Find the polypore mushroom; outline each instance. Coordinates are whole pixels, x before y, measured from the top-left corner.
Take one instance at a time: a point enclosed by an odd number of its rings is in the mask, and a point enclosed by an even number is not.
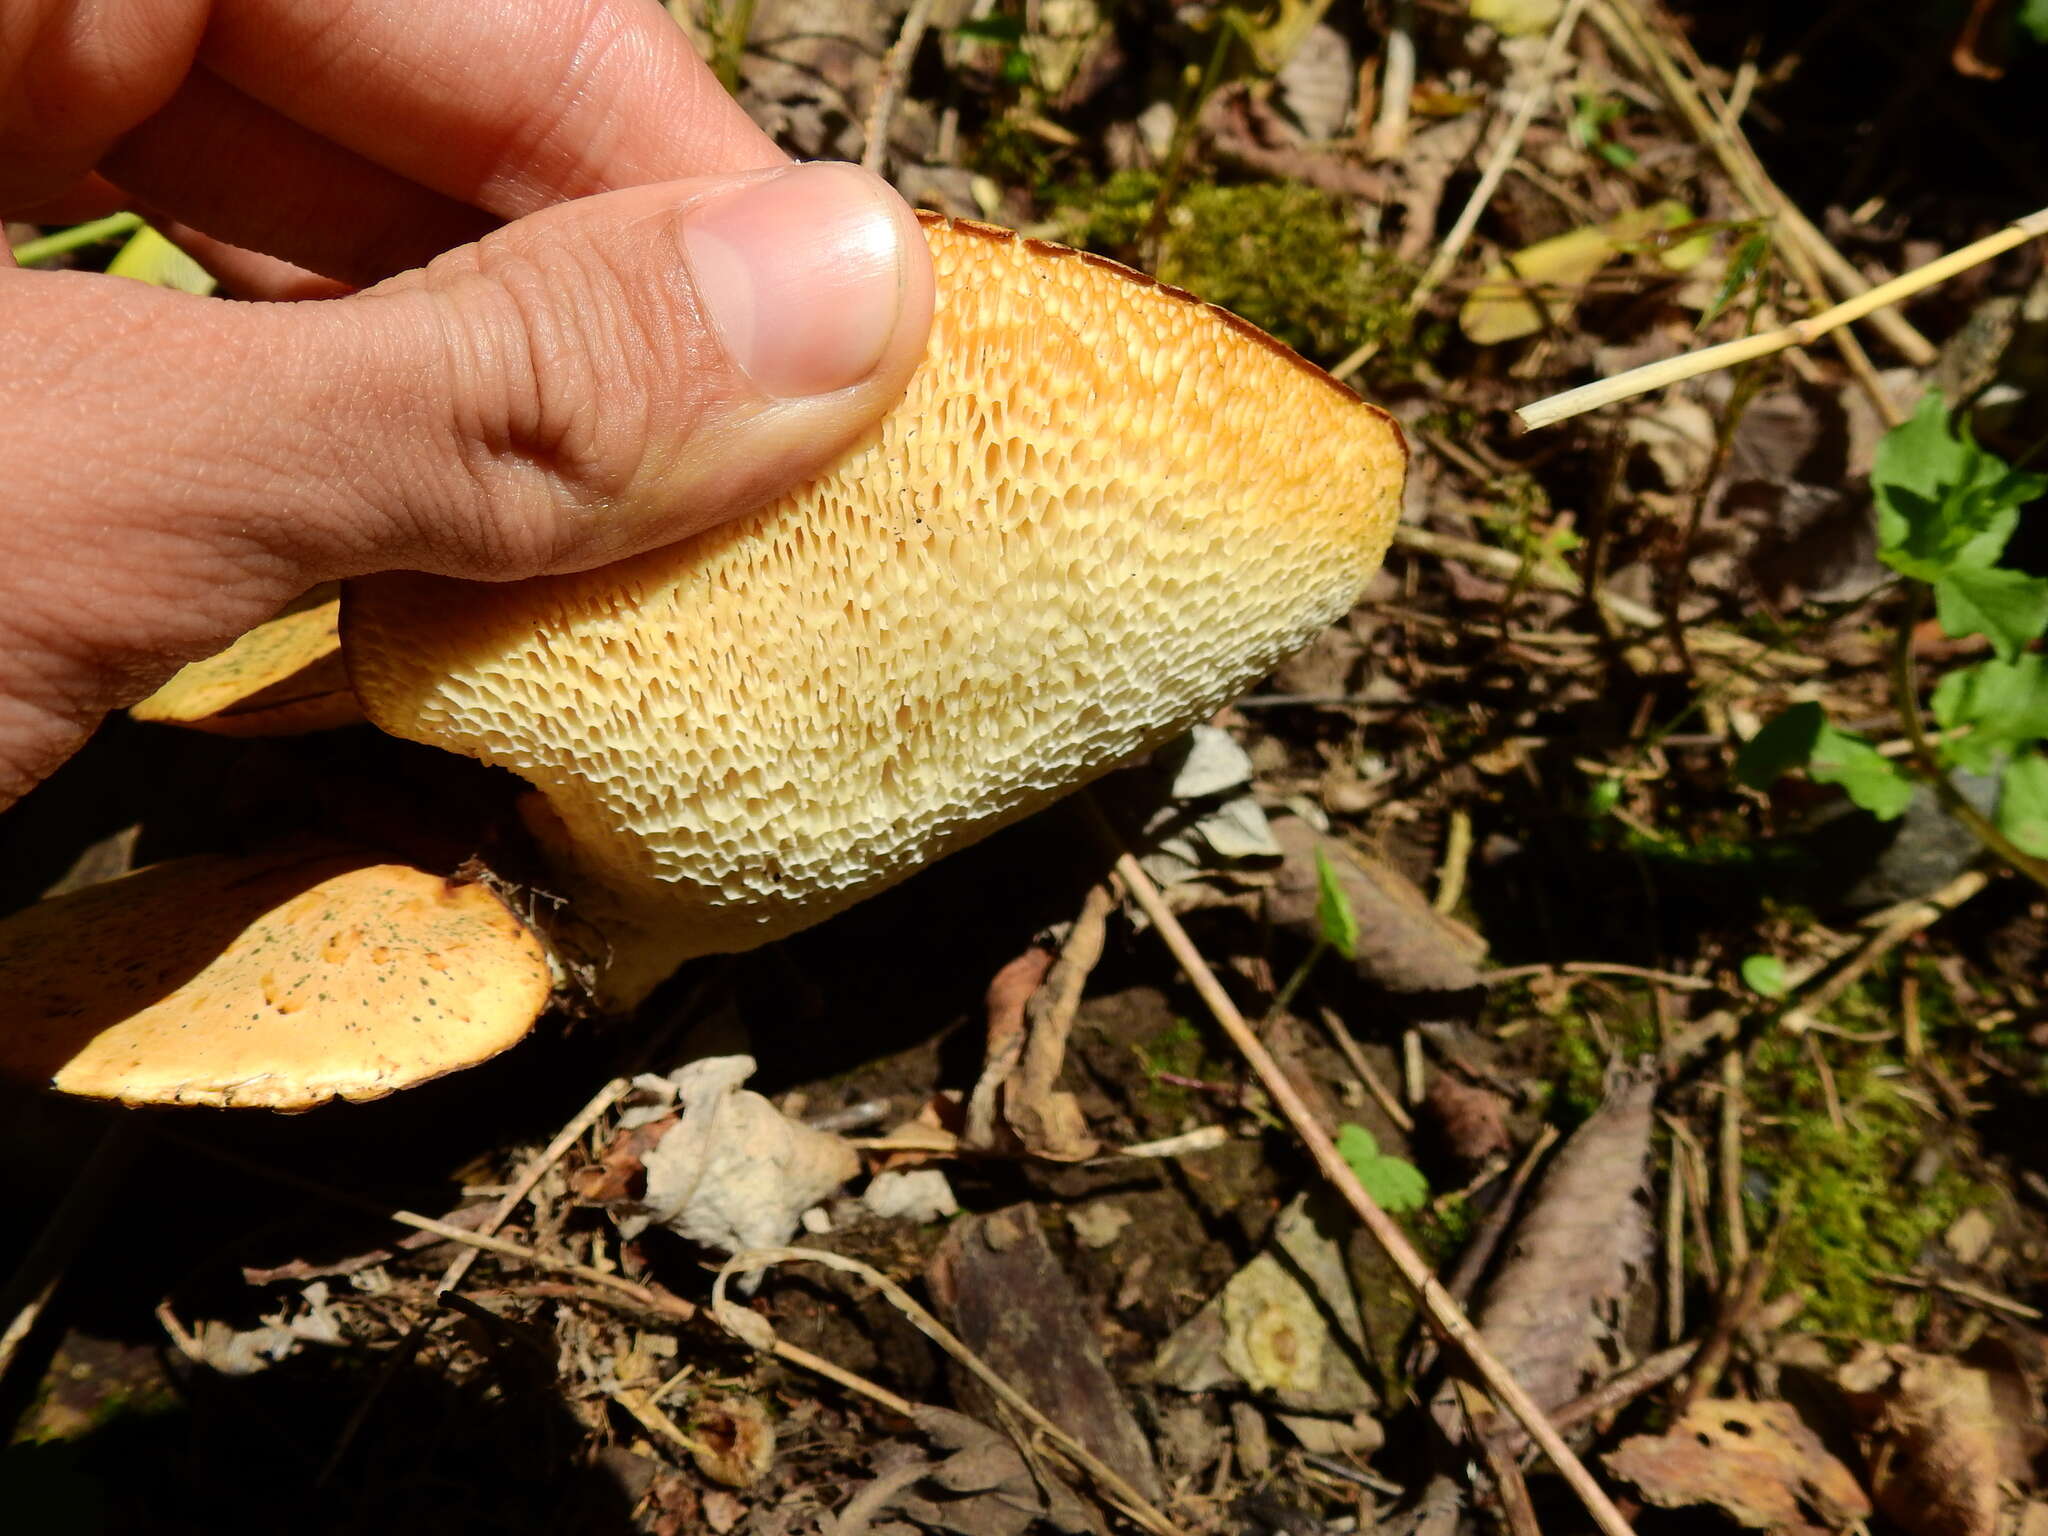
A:
[[[1270,338],[1222,311],[1107,261],[976,224],[926,217],[938,291],[930,351],[899,408],[827,473],[747,519],[602,570],[496,586],[402,573],[351,583],[344,596],[343,645],[365,713],[384,730],[511,769],[539,788],[546,810],[531,819],[577,906],[609,939],[608,998],[629,1005],[688,957],[746,949],[819,921],[1154,746],[1213,710],[1354,605],[1379,563],[1398,516],[1406,447],[1392,420]]]
[[[153,694],[130,708],[132,717],[230,736],[288,735],[360,723],[362,715],[348,681],[338,635],[339,594],[331,584],[306,595],[271,620],[248,632],[222,651],[184,667]]]
[[[514,770],[541,792],[532,823],[578,919],[601,932],[601,989],[610,1004],[628,1007],[690,956],[749,948],[823,919],[1158,744],[1212,711],[1357,602],[1398,520],[1406,447],[1392,419],[1242,320],[1109,262],[976,224],[926,217],[938,288],[931,346],[901,405],[823,475],[748,518],[606,569],[498,586],[401,573],[352,582],[343,595],[342,648],[365,713],[386,731]],[[204,881],[144,873],[0,924],[0,995],[19,999],[0,1063],[75,1090],[128,1098],[295,1105],[332,1092],[359,1097],[469,1063],[515,1039],[540,1009],[545,982],[476,886],[474,918],[493,932],[504,988],[475,974],[451,1024],[388,1007],[449,958],[439,939],[404,946],[420,906],[387,894],[369,969],[325,969],[327,945],[293,907],[292,977],[271,966],[278,903],[254,899],[191,939],[178,976],[162,977],[163,934],[128,901],[146,893],[160,915],[204,907],[204,882],[235,883],[203,871]],[[33,984],[38,945],[87,934],[44,970],[111,956],[141,976],[122,1004]]]
[[[544,1009],[552,987],[547,956],[536,938],[490,890],[360,854],[328,850],[176,860],[42,902],[0,925],[0,998],[6,999],[6,1066],[69,1093],[132,1102],[303,1109],[331,1098],[371,1099],[482,1060],[520,1040]]]

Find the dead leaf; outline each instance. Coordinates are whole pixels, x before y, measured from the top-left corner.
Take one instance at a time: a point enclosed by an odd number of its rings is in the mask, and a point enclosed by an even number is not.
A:
[[[1823,1536],[1871,1514],[1871,1504],[1847,1467],[1834,1457],[1788,1403],[1699,1401],[1662,1436],[1632,1436],[1604,1458],[1610,1472],[1633,1483],[1645,1499],[1666,1509],[1709,1504],[1746,1527],[1798,1536]]]
[[[936,1310],[964,1343],[1045,1415],[1108,1463],[1149,1499],[1159,1497],[1158,1476],[1148,1444],[1107,1367],[1097,1333],[1077,1293],[1049,1247],[1032,1206],[1020,1206],[954,1222],[925,1275]],[[994,1418],[998,1406],[977,1379],[955,1372],[958,1401]]]
[[[842,1139],[787,1119],[765,1097],[739,1087],[756,1069],[751,1056],[724,1056],[693,1061],[670,1076],[683,1114],[644,1158],[646,1173],[645,1216],[621,1218],[620,1231],[634,1237],[651,1219],[694,1241],[727,1253],[783,1244],[796,1232],[802,1214],[860,1172],[859,1155]]]
[[[747,1487],[766,1475],[773,1463],[776,1440],[775,1427],[764,1406],[752,1397],[735,1395],[715,1398],[698,1404],[690,1419],[687,1431],[695,1443],[690,1451],[692,1461],[705,1477],[729,1487]]]
[[[1692,221],[1694,215],[1684,204],[1669,199],[1644,209],[1630,211],[1598,225],[1587,226],[1532,244],[1496,263],[1461,306],[1457,322],[1465,335],[1477,345],[1492,345],[1534,334],[1569,314],[1597,273],[1633,244]],[[1690,242],[1659,253],[1658,262],[1676,271]]]
[[[876,1174],[862,1195],[862,1203],[877,1217],[921,1223],[941,1220],[958,1212],[959,1207],[953,1191],[943,1171],[935,1168],[888,1170]]]
[[[1506,1122],[1509,1101],[1502,1095],[1484,1087],[1469,1085],[1450,1072],[1437,1072],[1430,1080],[1424,1105],[1446,1150],[1459,1161],[1473,1166],[1508,1148],[1511,1142]]]
[[[1327,1204],[1300,1194],[1277,1217],[1265,1248],[1231,1278],[1221,1292],[1163,1342],[1154,1360],[1152,1379],[1180,1391],[1194,1392],[1245,1386],[1292,1411],[1341,1415],[1376,1406],[1378,1400],[1365,1375],[1366,1348],[1362,1315],[1341,1245],[1333,1237]]]
[[[1542,1408],[1556,1408],[1577,1395],[1589,1372],[1607,1363],[1600,1345],[1615,1333],[1631,1280],[1650,1255],[1650,1232],[1644,1200],[1657,1074],[1652,1062],[1612,1073],[1605,1103],[1561,1146],[1516,1228],[1512,1243],[1476,1317],[1486,1343]],[[1436,1409],[1448,1432],[1456,1422],[1455,1411],[1440,1396]]]
[[[1910,1536],[1996,1536],[2005,1506],[2004,1483],[2030,1488],[2032,1456],[2039,1447],[2038,1402],[2010,1349],[1988,1338],[1964,1358],[1931,1355],[1905,1346],[1866,1345],[1836,1375],[1868,1439],[1871,1481],[1877,1507]]]
[[[1360,934],[1354,965],[1363,978],[1393,995],[1435,995],[1430,1006],[1440,1012],[1453,1001],[1477,1000],[1484,989],[1475,964],[1485,947],[1470,930],[1434,910],[1424,895],[1395,870],[1290,816],[1273,823],[1274,836],[1284,851],[1284,860],[1266,897],[1269,920],[1312,941],[1319,932],[1316,914],[1319,896],[1316,851],[1325,852],[1359,924]]]

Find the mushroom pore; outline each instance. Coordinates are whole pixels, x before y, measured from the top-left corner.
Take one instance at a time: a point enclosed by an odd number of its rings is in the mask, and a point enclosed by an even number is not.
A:
[[[688,957],[748,948],[817,921],[1033,810],[1200,720],[1352,607],[1377,568],[1397,518],[1407,450],[1392,419],[1242,321],[1109,262],[960,221],[927,218],[938,297],[929,353],[899,407],[827,472],[753,516],[602,570],[500,586],[397,573],[351,583],[344,602],[344,650],[366,714],[384,730],[511,769],[538,788],[547,809],[532,819],[567,892],[609,941],[608,997],[629,1005]]]

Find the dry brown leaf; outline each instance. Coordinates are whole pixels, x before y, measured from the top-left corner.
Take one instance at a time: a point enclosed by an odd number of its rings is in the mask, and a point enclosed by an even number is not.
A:
[[[1541,1407],[1555,1408],[1577,1395],[1589,1371],[1606,1363],[1600,1346],[1613,1332],[1633,1275],[1649,1257],[1650,1233],[1642,1192],[1646,1181],[1657,1073],[1647,1062],[1611,1074],[1606,1102],[1562,1145],[1516,1229],[1512,1246],[1487,1292],[1477,1318],[1484,1340]],[[1451,1408],[1439,1397],[1439,1422],[1455,1424]]]
[[[1475,1165],[1508,1148],[1511,1140],[1505,1120],[1510,1104],[1504,1096],[1488,1088],[1470,1085],[1448,1072],[1438,1072],[1431,1078],[1424,1105],[1446,1150],[1459,1161]]]
[[[1316,857],[1318,847],[1326,854],[1358,922],[1360,933],[1354,965],[1364,979],[1394,995],[1444,995],[1444,1001],[1476,999],[1484,988],[1475,964],[1485,947],[1467,928],[1436,912],[1420,891],[1393,869],[1289,816],[1275,819],[1271,829],[1285,856],[1266,898],[1269,920],[1312,940],[1320,933],[1316,913],[1319,890]]]
[[[1836,1376],[1868,1436],[1871,1481],[1878,1508],[1910,1536],[1996,1536],[2007,1499],[2002,1486],[2031,1487],[2031,1458],[2038,1445],[2038,1402],[2011,1352],[1994,1340],[1985,1340],[1964,1359],[1928,1354],[1907,1347],[1866,1345]]]
[[[1787,1403],[1753,1402],[1700,1401],[1662,1436],[1632,1436],[1604,1458],[1610,1472],[1633,1483],[1646,1500],[1665,1508],[1710,1504],[1746,1527],[1800,1536],[1821,1536],[1871,1514],[1870,1502],[1849,1471]]]

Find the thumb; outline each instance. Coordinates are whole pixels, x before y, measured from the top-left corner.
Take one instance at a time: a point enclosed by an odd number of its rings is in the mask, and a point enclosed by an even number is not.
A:
[[[220,648],[309,585],[388,568],[500,581],[599,564],[677,539],[752,509],[824,468],[898,401],[923,350],[933,300],[929,255],[913,214],[883,182],[852,166],[815,164],[627,189],[549,208],[368,291],[320,302],[235,304],[89,275],[0,269],[0,332],[19,341],[0,377],[0,462],[10,465],[7,505],[0,507],[0,807],[61,761],[106,710],[143,696],[180,664]]]
[[[286,377],[283,431],[301,442],[316,436],[344,474],[310,508],[270,527],[286,554],[320,578],[398,567],[495,580],[588,567],[681,538],[755,507],[822,469],[898,400],[923,349],[932,303],[929,256],[913,215],[884,182],[852,166],[819,164],[640,188],[555,206],[356,297],[317,307],[318,324],[304,323],[305,306],[265,306],[256,316],[275,336],[249,356],[278,358]],[[275,373],[256,388],[275,399]]]

